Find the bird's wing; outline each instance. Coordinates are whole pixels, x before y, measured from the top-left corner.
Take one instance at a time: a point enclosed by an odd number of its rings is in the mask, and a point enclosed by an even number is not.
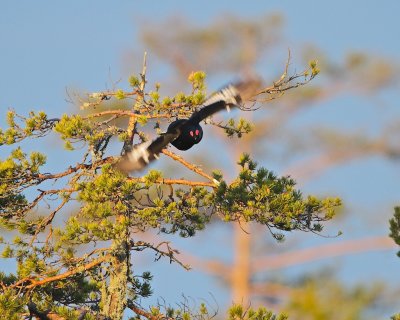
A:
[[[218,91],[209,97],[204,103],[204,107],[200,109],[200,110],[196,112],[189,118],[189,122],[194,123],[198,123],[216,113],[222,110],[231,106],[236,106],[242,102],[241,97],[239,92],[235,86],[231,84],[224,88]]]
[[[152,161],[158,159],[158,155],[167,145],[178,137],[180,133],[179,127],[174,127],[165,133],[161,135],[152,141],[143,142],[143,143],[133,146],[133,148],[125,153],[116,164],[117,168],[124,172],[128,172],[137,171],[142,169],[148,165]]]
[[[149,152],[155,154],[159,154],[167,145],[173,141],[179,136],[181,131],[180,128],[183,124],[182,124],[178,127],[176,127],[172,129],[170,129],[165,133],[161,134],[158,138],[154,139],[152,143],[150,144],[148,148]]]
[[[216,113],[224,109],[228,109],[228,112],[230,107],[236,107],[253,97],[256,92],[260,89],[262,83],[260,79],[254,78],[232,84],[230,84],[213,94],[203,103],[204,107],[190,117],[189,122],[194,123],[198,123]]]

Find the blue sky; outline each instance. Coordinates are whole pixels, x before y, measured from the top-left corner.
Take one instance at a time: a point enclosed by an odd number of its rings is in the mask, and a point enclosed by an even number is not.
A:
[[[107,88],[111,77],[115,80],[140,70],[126,70],[126,52],[140,52],[145,50],[139,36],[142,25],[157,23],[172,15],[186,15],[194,24],[205,25],[217,18],[222,20],[227,13],[246,18],[258,17],[270,12],[281,13],[285,19],[285,32],[288,47],[295,48],[304,43],[316,44],[331,56],[338,60],[349,51],[357,50],[385,56],[399,63],[400,44],[398,40],[400,1],[385,1],[384,5],[376,1],[337,1],[333,2],[313,1],[252,1],[245,5],[238,1],[145,1],[70,1],[66,2],[44,1],[3,1],[0,16],[0,112],[4,115],[7,109],[11,107],[22,113],[32,110],[45,110],[52,116],[57,116],[71,108],[66,102],[66,87],[72,90],[97,91]],[[305,185],[305,191],[327,194],[334,192],[344,197],[353,216],[345,226],[335,225],[345,230],[354,231],[359,236],[388,234],[387,221],[396,202],[400,202],[398,164],[375,156],[328,172],[310,184]],[[335,125],[351,127],[355,118],[361,118],[361,123],[354,125],[366,128],[386,119],[398,116],[397,93],[385,92],[379,97],[387,106],[377,112],[368,98],[344,96],[329,102],[303,122],[327,118]],[[215,279],[207,277],[195,271],[188,273],[164,262],[155,268],[156,296],[162,296],[172,303],[183,293],[196,298],[205,298],[211,291],[215,296],[222,295],[221,306],[229,302],[228,292],[215,283]],[[398,268],[400,262],[393,250],[342,258],[339,276],[353,284],[373,278],[396,281],[400,280]],[[329,260],[303,266],[287,272],[295,274],[330,265]],[[197,239],[192,239],[180,245],[207,253],[207,248],[197,248]],[[162,70],[151,70],[152,53],[148,51],[150,75],[154,78],[163,77]],[[314,238],[306,243],[315,245],[329,240]],[[380,190],[377,197],[372,196],[371,186]],[[181,279],[177,286],[167,282],[176,278]],[[369,220],[380,221],[371,229]],[[224,255],[225,259],[230,260],[230,247]],[[0,127],[4,125],[4,120],[0,118]],[[385,268],[385,274],[376,272]],[[227,230],[221,228],[222,235]]]

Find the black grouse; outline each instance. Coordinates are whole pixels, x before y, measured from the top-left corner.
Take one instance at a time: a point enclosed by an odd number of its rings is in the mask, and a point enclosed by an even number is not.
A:
[[[135,145],[123,155],[117,165],[119,169],[125,172],[137,171],[145,167],[152,161],[158,158],[158,154],[170,143],[180,150],[187,150],[202,140],[203,135],[203,131],[200,125],[201,121],[209,117],[215,113],[224,109],[229,109],[240,105],[248,96],[252,96],[259,87],[261,81],[257,80],[246,81],[235,84],[231,84],[218,91],[209,97],[204,103],[204,107],[198,111],[193,113],[189,119],[178,119],[170,124],[166,132],[162,134],[156,139]]]

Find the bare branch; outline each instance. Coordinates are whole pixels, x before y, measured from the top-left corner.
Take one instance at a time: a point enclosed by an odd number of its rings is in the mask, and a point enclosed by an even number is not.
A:
[[[289,49],[288,51],[288,58],[285,67],[284,71],[279,79],[270,86],[262,89],[253,95],[252,100],[259,102],[267,102],[275,99],[283,95],[287,91],[304,85],[308,83],[317,75],[319,71],[316,66],[316,62],[311,64],[308,69],[300,73],[296,73],[290,76],[288,74],[288,69],[290,64],[291,54]]]
[[[167,257],[170,259],[170,263],[175,262],[182,266],[185,270],[190,270],[191,268],[188,264],[184,264],[179,260],[177,259],[175,255],[181,253],[177,250],[171,248],[170,243],[171,242],[164,241],[160,243],[157,245],[151,244],[147,242],[141,241],[133,242],[135,241],[131,240],[130,245],[132,250],[141,251],[147,248],[151,249],[157,252],[159,256],[155,259],[158,260],[162,257]],[[159,248],[163,246],[166,247],[166,251],[165,251]]]
[[[211,176],[207,174],[196,166],[188,162],[181,157],[170,151],[166,149],[165,149],[161,152],[168,156],[174,160],[179,162],[189,169],[190,170],[206,178],[211,181],[215,181],[215,179]]]
[[[64,199],[60,205],[54,210],[52,211],[50,215],[39,224],[36,226],[36,230],[35,233],[30,242],[30,244],[31,246],[36,239],[39,233],[47,226],[52,223],[53,220],[57,212],[59,212],[64,206],[68,201],[68,199]]]
[[[146,56],[147,58],[147,54],[145,51],[143,61],[143,67],[141,75],[140,73],[141,78],[141,82],[139,88],[139,93],[137,97],[136,102],[133,109],[135,110],[140,107],[144,99],[144,91],[146,83],[146,77],[147,63]],[[135,116],[131,116],[128,124],[127,131],[128,135],[124,143],[123,150],[122,148],[121,154],[124,154],[132,147],[134,135],[136,127],[137,122]]]

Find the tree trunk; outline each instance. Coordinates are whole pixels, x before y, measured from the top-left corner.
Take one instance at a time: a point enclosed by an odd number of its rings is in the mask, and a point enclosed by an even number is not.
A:
[[[239,224],[240,223],[234,223],[234,253],[235,255],[233,268],[232,287],[233,296],[232,298],[234,303],[241,303],[246,304],[250,302],[250,289],[249,291],[250,281],[250,235],[244,232]]]
[[[102,313],[107,319],[114,320],[121,320],[127,304],[127,299],[128,283],[130,262],[129,245],[128,246],[129,233],[125,230],[119,239],[115,239],[112,246],[115,255],[110,263],[109,270],[109,281],[103,283],[102,294]]]

